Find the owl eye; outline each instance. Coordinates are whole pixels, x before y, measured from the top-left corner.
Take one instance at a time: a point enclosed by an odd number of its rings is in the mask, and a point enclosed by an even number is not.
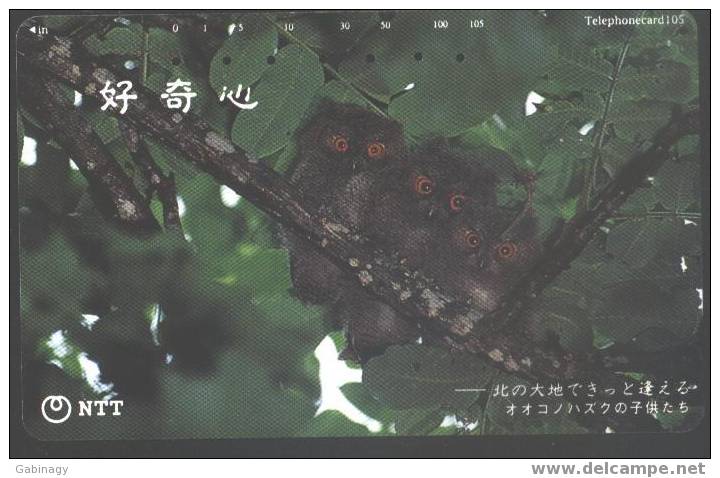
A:
[[[378,142],[372,142],[367,147],[367,154],[369,158],[374,159],[381,159],[385,157],[385,144]]]
[[[449,206],[452,212],[460,212],[465,206],[467,200],[466,196],[460,193],[455,193],[450,196],[449,201]]]
[[[416,193],[423,196],[431,195],[434,191],[434,183],[429,177],[425,176],[418,176],[415,180],[414,188]]]
[[[344,135],[338,134],[334,134],[329,136],[328,140],[328,144],[330,145],[332,150],[339,153],[346,153],[349,149],[349,143],[347,139]]]
[[[471,230],[467,230],[464,234],[464,242],[469,248],[474,249],[480,246],[482,241],[480,235],[475,231]]]
[[[503,260],[508,260],[513,258],[517,253],[517,246],[514,242],[510,241],[506,241],[497,246],[496,251],[498,257]]]

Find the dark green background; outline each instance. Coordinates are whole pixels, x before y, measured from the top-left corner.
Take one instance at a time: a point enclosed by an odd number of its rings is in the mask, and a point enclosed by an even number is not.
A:
[[[21,300],[24,423],[32,435],[42,439],[206,438],[373,435],[335,410],[315,415],[321,394],[316,348],[328,334],[341,350],[342,333],[330,331],[322,308],[305,306],[291,294],[287,254],[279,245],[276,225],[242,198],[231,208],[222,203],[220,186],[191,167],[180,155],[148,140],[152,155],[164,169],[175,171],[185,211],[182,220],[186,238],[165,234],[146,240],[127,237],[102,221],[89,198],[81,174],[69,166],[68,157],[21,108],[17,143],[27,136],[37,140],[37,163],[19,165]],[[91,36],[84,44],[91,53],[107,57],[160,95],[168,80],[191,80],[196,97],[191,108],[250,155],[284,171],[294,158],[293,135],[321,97],[366,105],[402,122],[411,145],[439,135],[472,152],[492,145],[511,154],[519,167],[539,173],[536,207],[543,229],[575,212],[586,166],[598,155],[600,186],[669,119],[674,108],[698,98],[697,35],[693,18],[683,13],[684,24],[610,29],[586,27],[584,17],[598,12],[464,12],[345,13],[224,17],[221,21],[243,25],[243,31],[210,33],[221,39],[211,59],[198,52],[186,32],[173,33],[140,16],[129,16],[102,35]],[[559,278],[532,312],[533,331],[539,339],[554,331],[564,346],[578,351],[633,339],[649,350],[668,347],[694,334],[699,324],[702,256],[700,238],[699,144],[695,137],[681,141],[658,175],[631,198],[568,272]],[[479,393],[455,393],[454,388],[518,381],[469,356],[452,361],[444,350],[410,344],[392,348],[366,365],[362,382],[343,385],[343,396],[380,425],[378,435],[579,433],[585,431],[568,418],[508,418],[500,401]],[[39,404],[46,395],[63,394],[74,400],[102,396],[83,374],[79,356],[97,362],[103,381],[126,402],[122,417],[48,424],[39,417]],[[90,120],[111,153],[142,186],[117,127],[117,121],[86,98],[79,110]],[[590,128],[603,114],[614,66],[629,34],[629,46],[606,121],[611,127],[599,150],[593,148],[595,130]],[[239,83],[251,87],[251,99],[260,103],[254,111],[240,111],[215,99],[223,87]],[[71,35],[85,21],[80,17],[39,18],[53,33]],[[702,411],[693,409],[686,417],[661,418],[664,427],[674,430],[690,428]],[[546,98],[530,116],[525,114],[531,90]],[[47,344],[52,335],[63,338],[64,354]],[[82,325],[82,313],[101,317],[90,329]],[[645,12],[646,16],[679,15],[683,12]],[[483,19],[482,29],[469,28],[473,19]],[[433,28],[438,20],[448,20],[448,29]],[[350,31],[338,32],[340,22],[350,22]]]

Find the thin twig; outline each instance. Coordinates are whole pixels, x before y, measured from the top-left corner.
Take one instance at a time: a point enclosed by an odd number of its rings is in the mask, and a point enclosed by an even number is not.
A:
[[[583,187],[580,196],[581,209],[588,209],[591,197],[596,185],[596,175],[601,156],[601,151],[605,134],[610,107],[613,100],[619,77],[630,43],[632,33],[628,33],[625,39],[620,53],[615,63],[612,74],[608,91],[606,96],[602,115],[595,126],[595,134],[590,164],[586,169]]]
[[[642,220],[651,218],[664,219],[682,219],[694,221],[698,221],[702,219],[702,213],[696,212],[686,212],[664,211],[646,211],[648,212],[628,213],[621,212],[612,215],[609,219],[616,220]]]
[[[141,18],[144,38],[142,56],[142,62],[143,60],[142,68],[142,72],[141,83],[144,87],[147,82],[148,61],[149,51],[149,32],[143,16]]]

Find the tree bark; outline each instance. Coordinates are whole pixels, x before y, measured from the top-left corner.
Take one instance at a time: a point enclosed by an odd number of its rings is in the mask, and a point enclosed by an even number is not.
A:
[[[61,87],[56,81],[28,76],[21,79],[25,87],[20,89],[20,96],[23,103],[30,113],[43,123],[71,157],[89,184],[89,190],[94,202],[105,218],[134,234],[147,235],[160,230],[149,206],[149,200],[138,191],[132,180],[115,161],[91,126],[74,108]]]

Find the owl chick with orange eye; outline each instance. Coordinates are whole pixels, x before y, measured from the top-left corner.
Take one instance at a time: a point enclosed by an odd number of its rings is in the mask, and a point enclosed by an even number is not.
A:
[[[464,212],[449,219],[439,231],[432,244],[433,253],[427,257],[425,267],[441,287],[454,291],[460,296],[470,301],[479,310],[488,311],[497,305],[493,285],[487,279],[488,275],[487,270],[490,259],[494,233],[491,208],[468,208]],[[482,210],[483,214],[476,213]]]
[[[297,159],[293,165],[289,180],[313,207],[318,207],[347,182],[352,175],[365,171],[379,169],[390,163],[402,160],[405,154],[404,136],[401,125],[357,105],[324,101],[319,106],[316,113],[297,134]]]
[[[537,242],[536,236],[537,230],[537,221],[534,216],[531,215],[523,217],[516,223],[497,240],[492,245],[492,260],[490,267],[502,272],[506,277],[510,278],[529,268],[533,265],[533,261],[537,258],[540,251],[540,246]]]
[[[356,125],[361,134],[360,143],[362,160],[360,170],[377,170],[389,164],[397,163],[405,157],[406,153],[402,128],[399,123],[385,119],[380,119],[374,116],[368,116],[359,120]]]
[[[373,186],[367,211],[362,228],[371,237],[390,249],[395,250],[412,262],[419,262],[431,252],[433,240],[451,218],[463,214],[464,210],[473,204],[486,206],[495,204],[495,182],[493,174],[483,168],[479,162],[469,163],[448,153],[437,155],[422,153],[409,157],[405,163],[386,169]]]
[[[503,230],[509,225],[506,217],[502,216],[495,208],[488,210],[468,211],[468,215],[452,222],[436,248],[440,252],[430,260],[430,267],[437,271],[438,283],[467,297],[477,310],[490,312],[496,309],[519,276],[531,266],[539,251],[535,238],[536,230],[536,220],[532,217],[523,218],[508,230]]]
[[[358,226],[358,211],[367,205],[367,185],[371,174],[391,164],[401,162],[405,154],[404,138],[402,128],[399,123],[385,118],[359,106],[325,101],[319,105],[317,112],[297,134],[297,157],[289,177],[289,182],[295,185],[309,207],[318,209],[329,218],[352,228]],[[336,298],[343,279],[340,269],[310,245],[289,233],[285,233],[285,242],[290,251],[291,273],[295,292],[304,301],[314,303],[329,303]]]
[[[388,246],[397,249],[410,266],[427,272],[441,285],[455,291],[463,297],[473,302],[484,312],[496,306],[499,295],[498,284],[493,282],[493,276],[485,270],[491,253],[492,237],[501,226],[493,208],[472,208],[466,205],[462,211],[449,217],[446,221],[436,221],[431,217],[417,216],[414,222],[399,217],[391,230],[376,230],[376,240],[380,243],[395,240],[396,244]],[[363,291],[359,293],[351,288],[345,289],[333,312],[333,316],[339,320],[345,331],[347,346],[341,357],[351,359],[363,363],[372,357],[381,353],[390,345],[414,342],[423,334],[418,325]],[[427,176],[418,176],[416,180],[415,194],[429,195],[436,186]]]

